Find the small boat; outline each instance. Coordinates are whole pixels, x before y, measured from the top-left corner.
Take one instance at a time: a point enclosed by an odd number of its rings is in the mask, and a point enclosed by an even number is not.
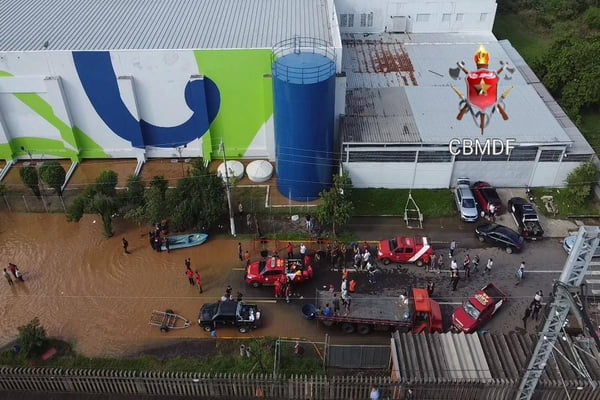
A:
[[[194,233],[190,234],[176,235],[170,236],[166,236],[169,243],[169,250],[191,247],[203,244],[207,239],[208,235],[203,233]],[[165,244],[162,244],[161,248],[164,252],[167,250]]]

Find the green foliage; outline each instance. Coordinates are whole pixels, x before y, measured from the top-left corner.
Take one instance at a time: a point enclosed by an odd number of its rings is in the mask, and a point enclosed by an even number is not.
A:
[[[201,159],[196,159],[192,165],[193,169],[187,177],[179,180],[175,189],[169,199],[171,219],[171,221],[177,230],[184,230],[194,227],[202,229],[204,231],[208,230],[220,219],[225,215],[227,208],[225,198],[225,188],[222,180],[213,173],[209,171]]]
[[[50,187],[54,189],[59,196],[61,196],[62,192],[61,188],[65,181],[66,176],[66,172],[62,166],[58,161],[45,161],[40,167],[39,172],[41,179]]]
[[[38,174],[36,168],[30,165],[24,166],[19,170],[20,177],[24,184],[31,189],[36,197],[41,198],[41,195],[39,187]]]
[[[597,183],[598,169],[592,162],[588,162],[581,165],[571,172],[567,178],[567,187],[569,192],[569,196],[575,205],[582,205],[592,198],[592,194],[593,186]]]
[[[47,339],[45,329],[41,326],[38,318],[36,317],[26,325],[17,328],[19,333],[18,342],[27,357],[36,357],[41,355],[46,349],[48,340]]]
[[[114,171],[103,171],[96,180],[95,185],[88,185],[80,195],[75,198],[67,208],[66,215],[68,221],[73,221],[78,222],[85,213],[95,213],[101,216],[103,223],[104,233],[106,237],[112,236],[112,218],[119,210],[121,203],[116,191],[117,175]]]
[[[154,185],[144,192],[143,195],[142,204],[130,210],[125,214],[125,218],[132,220],[139,224],[152,224],[167,218],[169,217],[169,206],[160,186]]]
[[[600,8],[596,7],[591,7],[583,14],[583,19],[587,27],[591,29],[600,30]]]
[[[352,186],[350,178],[347,172],[342,175],[334,175],[333,180],[333,185],[329,190],[325,190],[320,193],[321,202],[316,210],[317,219],[322,223],[332,225],[332,231],[334,238],[336,235],[336,226],[341,227],[346,223],[352,214],[353,210],[352,195]]]
[[[162,176],[154,176],[150,183],[150,187],[157,187],[162,195],[163,199],[166,197],[166,193],[168,188],[168,181]]]
[[[111,197],[117,197],[116,187],[118,180],[118,174],[111,170],[107,170],[109,171],[104,171],[97,177],[96,182],[96,191],[104,194]]]
[[[600,106],[600,70],[593,61],[595,54],[600,54],[600,35],[593,38],[580,38],[573,35],[568,35],[555,40],[548,51],[540,61],[533,66],[542,78],[544,83],[555,96],[560,97],[560,103],[574,120],[584,108],[596,108]]]
[[[143,206],[144,200],[144,196],[145,188],[143,183],[140,177],[132,174],[128,177],[126,185],[127,189],[126,199],[129,204],[135,207]]]
[[[113,235],[112,228],[112,216],[119,211],[119,201],[117,197],[112,197],[101,192],[97,192],[87,204],[89,212],[98,214],[101,216],[103,223],[104,233],[106,237],[110,237]]]

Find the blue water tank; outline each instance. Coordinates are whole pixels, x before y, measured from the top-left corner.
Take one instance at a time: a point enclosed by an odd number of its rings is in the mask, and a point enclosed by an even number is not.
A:
[[[308,201],[317,199],[321,191],[331,186],[333,169],[334,151],[335,63],[335,53],[327,43],[311,38],[295,38],[280,43],[273,48],[274,60],[272,67],[274,98],[274,117],[277,185],[281,194],[295,201]]]

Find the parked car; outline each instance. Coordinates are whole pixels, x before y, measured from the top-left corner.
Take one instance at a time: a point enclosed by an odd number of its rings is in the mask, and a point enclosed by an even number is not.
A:
[[[489,283],[470,298],[459,308],[452,313],[452,330],[468,334],[476,331],[484,325],[503,305],[507,300],[507,295],[492,283]]]
[[[400,263],[416,263],[417,266],[421,266],[425,263],[429,263],[430,259],[433,254],[433,250],[426,237],[401,237],[380,241],[377,259],[386,265],[391,262]]]
[[[495,211],[496,215],[500,215],[504,210],[502,203],[499,197],[495,188],[488,183],[483,181],[479,181],[473,184],[472,191],[479,205],[480,209],[486,213],[489,211],[489,205],[492,204],[495,206]]]
[[[563,247],[568,254],[570,254],[572,249],[575,244],[577,237],[578,236],[572,235],[574,236],[569,236],[564,239],[563,242]],[[600,257],[600,244],[596,249],[594,253],[593,257]],[[584,244],[584,248],[587,247],[587,244]]]
[[[518,228],[519,233],[526,239],[535,240],[542,239],[544,232],[539,221],[538,216],[532,205],[523,198],[516,197],[510,199],[508,203],[508,210],[511,214]]]
[[[468,178],[457,178],[457,186],[454,192],[454,197],[461,220],[468,222],[476,222],[479,216],[476,202],[473,194],[470,188],[470,182]]]
[[[203,304],[199,313],[198,323],[205,331],[209,332],[220,327],[226,327],[228,326],[237,327],[241,333],[245,333],[259,326],[261,318],[261,312],[256,305],[251,304],[247,304],[242,301],[225,300],[214,303]]]
[[[502,225],[494,224],[482,224],[477,227],[475,231],[478,238],[481,242],[486,242],[505,249],[507,253],[520,252],[524,246],[525,241],[524,241],[523,237],[513,230]]]
[[[301,283],[313,277],[313,268],[309,265],[304,266],[301,260],[292,259],[286,260],[279,258],[268,257],[265,261],[257,261],[249,264],[246,269],[245,279],[246,283],[256,288],[262,286],[273,286],[277,280],[283,283],[290,279],[294,283]],[[272,265],[273,260],[275,260],[275,265]]]

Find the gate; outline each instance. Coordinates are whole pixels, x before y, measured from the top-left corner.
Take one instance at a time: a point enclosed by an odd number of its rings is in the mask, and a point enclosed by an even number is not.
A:
[[[390,345],[330,345],[327,346],[327,367],[340,368],[365,369],[385,369],[389,368],[390,362]]]

